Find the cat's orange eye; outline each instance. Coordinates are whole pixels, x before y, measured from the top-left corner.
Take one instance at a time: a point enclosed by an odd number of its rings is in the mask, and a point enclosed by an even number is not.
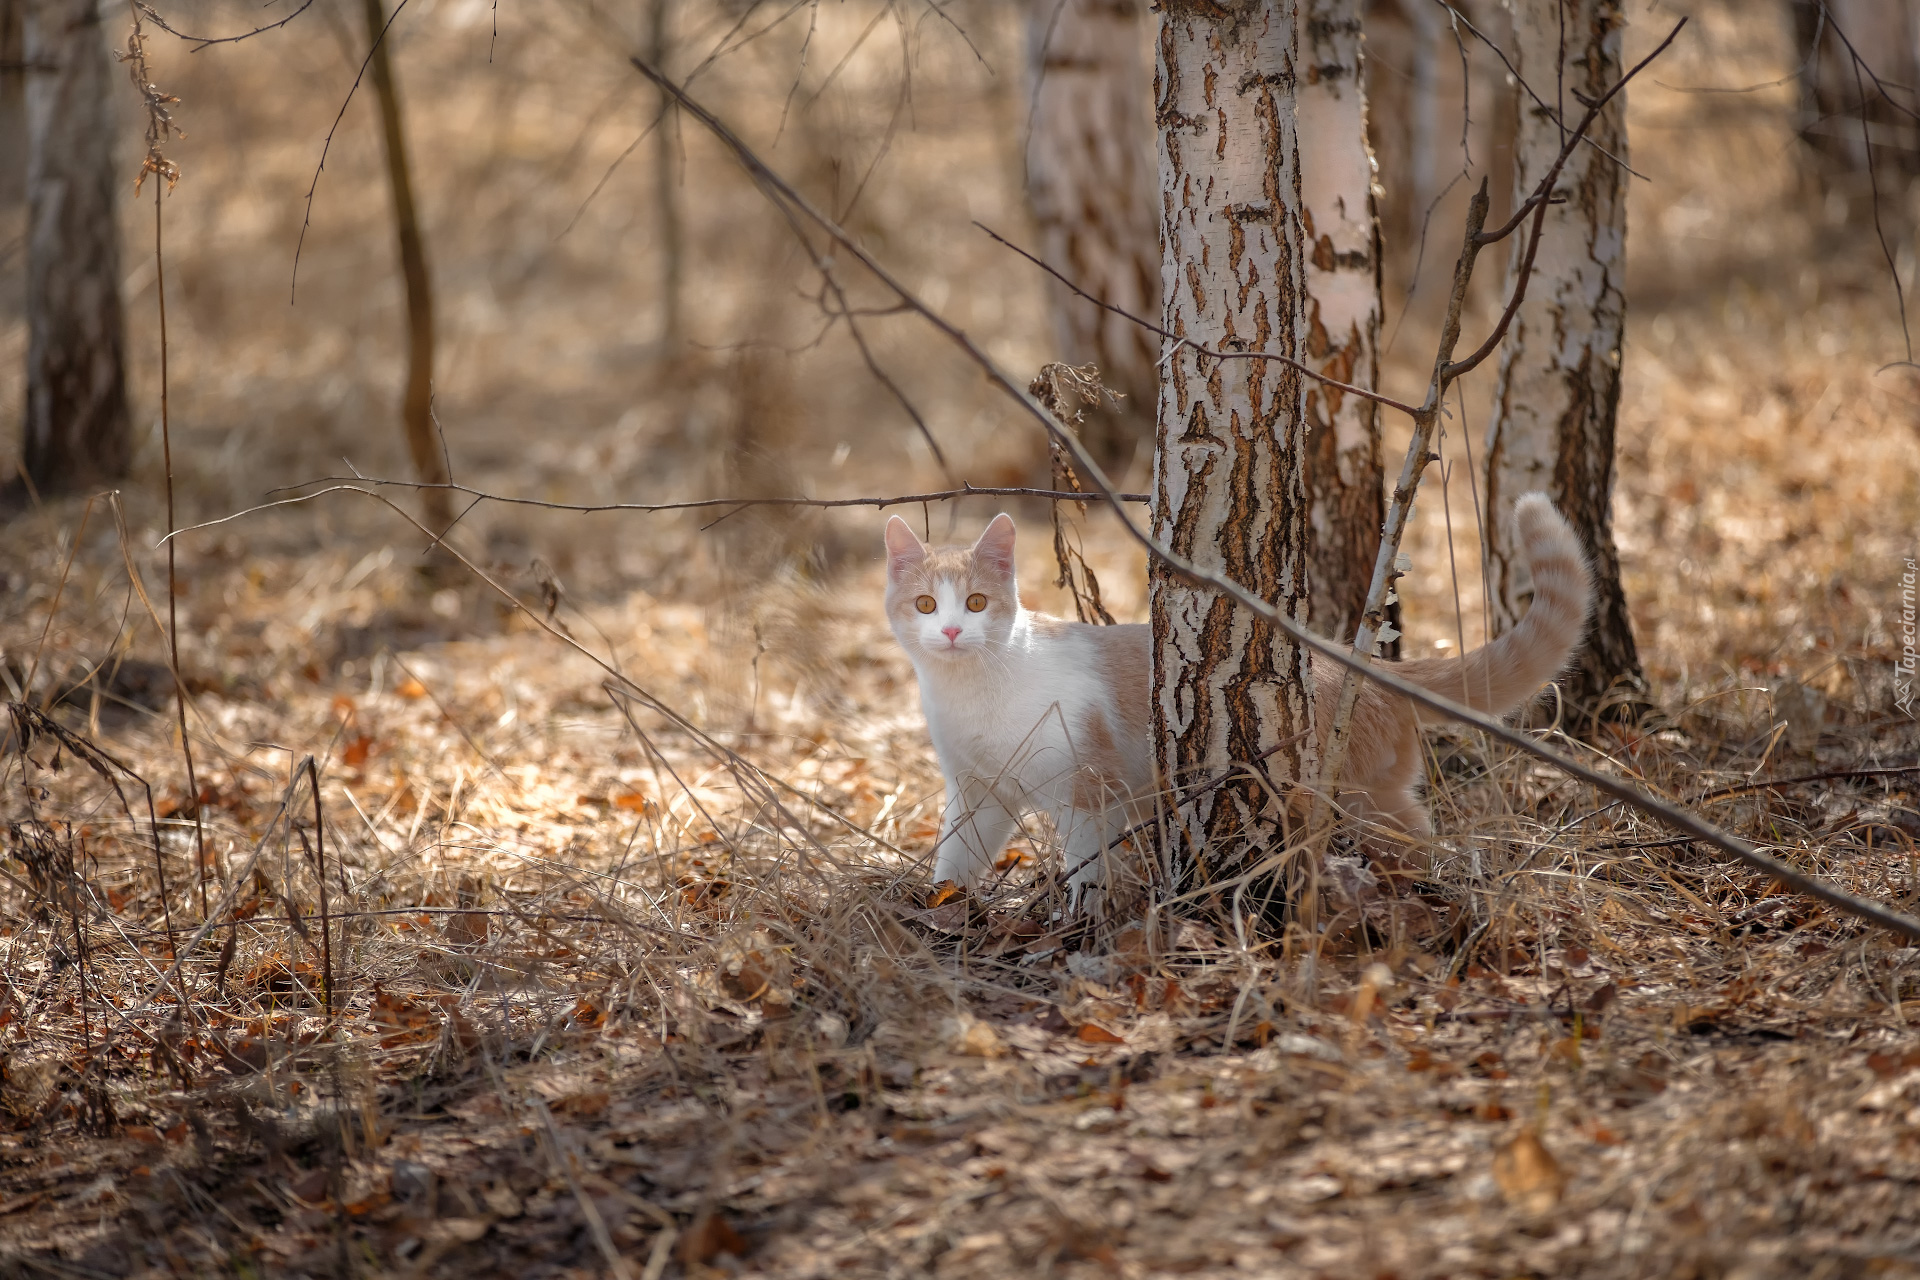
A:
[[[982,612],[988,607],[988,599],[983,593],[973,593],[966,600],[966,608],[972,612]]]
[[[933,614],[938,606],[934,597],[927,595],[920,595],[916,601],[916,609],[922,614]]]

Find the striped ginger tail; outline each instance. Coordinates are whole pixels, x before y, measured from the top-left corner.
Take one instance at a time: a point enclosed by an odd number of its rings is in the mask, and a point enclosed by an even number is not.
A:
[[[1485,713],[1504,715],[1524,704],[1539,688],[1563,670],[1584,636],[1593,596],[1589,565],[1576,533],[1543,492],[1524,495],[1516,503],[1514,518],[1527,555],[1534,593],[1527,614],[1512,630],[1461,658],[1416,660],[1400,663],[1396,672],[1429,690]],[[1423,708],[1420,713],[1423,722],[1438,719]]]

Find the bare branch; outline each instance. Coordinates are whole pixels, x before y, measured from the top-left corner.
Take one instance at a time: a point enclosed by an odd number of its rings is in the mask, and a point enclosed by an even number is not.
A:
[[[1488,338],[1476,350],[1460,361],[1447,364],[1442,373],[1445,383],[1451,383],[1483,362],[1501,343],[1524,298],[1543,233],[1544,217],[1550,201],[1533,201],[1533,220],[1528,243],[1517,274],[1512,295]]]
[[[1695,797],[1693,803],[1702,803],[1770,789],[1817,782],[1912,776],[1920,773],[1920,765],[1904,767],[1840,769],[1786,777],[1761,780],[1712,790]]]
[[[1480,233],[1489,208],[1488,180],[1484,179],[1469,203],[1468,216],[1426,400],[1417,414],[1400,476],[1391,494],[1372,576],[1349,658],[1353,665],[1342,684],[1334,717],[1322,745],[1320,778],[1308,821],[1310,849],[1331,831],[1332,808],[1344,763],[1361,688],[1355,672],[1367,672],[1385,625],[1385,600],[1403,570],[1398,556],[1419,484],[1429,463],[1437,459],[1432,443],[1448,384],[1447,370],[1461,331],[1461,317],[1474,267],[1482,246]],[[1516,296],[1524,295],[1523,280]]]
[[[1492,232],[1483,232],[1483,243],[1491,243],[1503,239],[1514,231],[1525,216],[1534,209],[1537,201],[1547,198],[1572,152],[1593,122],[1611,99],[1623,90],[1628,83],[1668,48],[1690,19],[1683,17],[1655,49],[1628,71],[1602,96],[1590,104],[1580,123],[1569,133],[1557,158],[1527,200],[1513,212],[1508,221]]]
[[[1862,70],[1866,65],[1848,42],[1857,91],[1861,98],[1859,117],[1862,145],[1869,179],[1871,208],[1876,237],[1888,267],[1895,294],[1907,361],[1914,358],[1912,336],[1899,270],[1885,233],[1880,211],[1880,188],[1867,117],[1867,102],[1862,81]],[[1882,98],[1896,106],[1900,106],[1886,93],[1877,76],[1873,78]],[[1835,31],[1845,41],[1836,24]]]
[[[1417,407],[1330,377],[1293,358],[1278,353],[1249,351],[1241,352],[1221,351],[1197,344],[1119,306],[1089,293],[1048,263],[1001,236],[988,226],[976,220],[972,223],[995,241],[1044,270],[1076,295],[1161,337],[1191,349],[1202,355],[1221,360],[1240,359],[1264,359],[1282,363],[1324,384],[1356,396],[1411,415],[1418,413]]]
[[[1493,52],[1501,61],[1517,85],[1541,108],[1555,116],[1564,131],[1565,125],[1559,111],[1540,96],[1520,73],[1504,50],[1486,34],[1474,25],[1469,18],[1448,0],[1434,0],[1447,11],[1457,25],[1462,25]],[[1622,158],[1614,155],[1588,137],[1580,139],[1618,165],[1630,175],[1651,182],[1649,177],[1636,170]]]
[[[975,497],[1024,497],[1056,501],[1086,501],[1091,495],[1085,492],[1021,487],[989,487],[964,484],[961,488],[892,497],[856,497],[828,498],[784,497],[740,498],[724,497],[662,503],[571,504],[491,493],[460,484],[436,484],[408,480],[358,476],[348,477],[327,476],[295,485],[271,489],[269,493],[282,493],[323,483],[327,488],[250,507],[221,518],[180,529],[162,542],[178,535],[208,529],[281,506],[301,504],[330,493],[345,491],[372,494],[360,485],[426,490],[433,489],[466,494],[480,501],[585,514],[611,512],[649,513],[724,508],[731,513],[754,507],[842,508],[863,507],[877,509]],[[1149,503],[1152,495],[1143,493],[1105,493],[1098,495],[1115,502]]]
[[[150,5],[139,0],[134,0],[136,8],[161,29],[193,45],[189,52],[197,53],[204,48],[219,44],[238,42],[286,26],[312,6],[313,0],[305,0],[291,13],[277,21],[234,36],[210,37],[185,33],[168,24],[162,15]]]
[[[298,264],[304,245],[304,239],[311,222],[311,212],[317,189],[333,139],[345,114],[377,51],[409,0],[399,0],[393,11],[387,18],[385,24],[373,40],[340,107],[323,143],[322,152],[305,198],[302,226],[297,240],[290,281],[290,306],[296,296]]]

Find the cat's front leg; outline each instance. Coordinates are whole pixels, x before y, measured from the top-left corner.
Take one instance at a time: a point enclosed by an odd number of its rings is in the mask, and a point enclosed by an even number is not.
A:
[[[1094,916],[1103,915],[1117,867],[1113,861],[1123,850],[1109,850],[1107,846],[1113,835],[1106,815],[1070,810],[1055,819],[1063,835],[1063,870],[1067,879],[1070,901],[1076,910]]]
[[[1390,878],[1398,890],[1426,873],[1429,863],[1426,845],[1431,835],[1431,823],[1425,804],[1403,784],[1394,782],[1343,795],[1342,804],[1353,824],[1360,847],[1376,870]]]
[[[933,882],[949,881],[971,889],[990,871],[1017,827],[1017,820],[986,787],[946,777],[946,811],[936,852]]]

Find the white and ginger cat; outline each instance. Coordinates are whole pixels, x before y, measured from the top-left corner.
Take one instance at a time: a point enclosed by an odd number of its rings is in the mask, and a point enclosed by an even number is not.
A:
[[[1150,740],[1151,629],[1145,624],[1106,626],[1070,622],[1026,610],[1019,602],[1014,566],[1015,525],[1000,513],[971,547],[928,547],[898,515],[887,521],[887,614],[894,634],[912,661],[947,790],[933,879],[971,887],[991,871],[1024,813],[1046,812],[1060,835],[1074,895],[1085,904],[1109,879],[1105,848],[1129,826],[1151,816],[1157,782]],[[1543,494],[1522,496],[1514,512],[1535,591],[1528,612],[1514,629],[1464,657],[1410,660],[1393,665],[1397,675],[1478,710],[1502,716],[1518,708],[1563,668],[1584,634],[1592,593],[1589,568],[1576,534]],[[1431,716],[1371,682],[1363,685],[1341,784],[1343,809],[1362,824],[1363,843],[1379,858],[1403,841],[1364,838],[1367,823],[1423,838],[1431,828],[1417,788],[1423,777],[1419,729]],[[1312,666],[1316,731],[1325,739],[1344,669],[1329,661]]]

